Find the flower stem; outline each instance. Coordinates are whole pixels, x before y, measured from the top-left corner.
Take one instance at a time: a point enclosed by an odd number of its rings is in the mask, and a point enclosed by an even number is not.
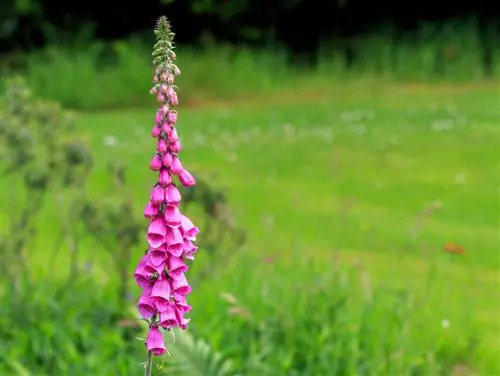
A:
[[[153,360],[153,355],[151,351],[149,351],[148,354],[146,367],[145,372],[145,376],[152,376]]]

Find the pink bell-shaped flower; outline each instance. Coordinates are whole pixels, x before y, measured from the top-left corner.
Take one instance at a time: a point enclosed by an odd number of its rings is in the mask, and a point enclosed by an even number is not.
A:
[[[152,318],[157,312],[157,310],[150,296],[151,292],[151,288],[145,288],[142,293],[138,301],[137,307],[140,314],[143,319],[148,320]]]
[[[170,184],[170,185],[166,187],[165,194],[165,200],[167,204],[168,205],[173,206],[177,206],[180,202],[181,200],[181,196],[179,191],[175,184]]]
[[[172,178],[170,173],[168,169],[166,168],[162,168],[159,175],[158,184],[162,186],[163,187],[165,187],[172,183]]]
[[[178,176],[181,183],[182,184],[186,187],[190,187],[195,185],[196,184],[196,180],[195,179],[188,171],[184,169]]]
[[[180,275],[186,272],[188,268],[181,257],[170,256],[167,261],[167,265],[169,276],[175,279],[176,278],[180,277]]]
[[[155,205],[159,205],[164,202],[166,193],[165,188],[159,185],[157,185],[153,187],[150,198],[151,202]]]
[[[144,216],[149,219],[151,219],[155,217],[158,213],[158,206],[153,204],[151,201],[148,201],[148,202],[144,210]]]
[[[166,242],[167,238],[167,227],[165,221],[163,217],[155,217],[151,222],[148,228],[147,234],[147,238],[150,248],[154,249],[159,248]]]
[[[158,171],[160,170],[162,166],[162,162],[161,157],[160,155],[156,153],[150,163],[150,169],[154,171]]]
[[[179,227],[181,224],[181,214],[177,206],[166,206],[164,210],[165,219],[167,226],[172,227]]]
[[[174,154],[171,167],[172,172],[174,175],[178,175],[182,173],[184,170],[179,158],[176,154],[175,156]]]
[[[139,287],[146,288],[150,287],[153,275],[156,273],[156,269],[150,263],[148,255],[147,255],[142,258],[134,272],[134,276]]]
[[[163,354],[167,351],[164,341],[163,336],[161,332],[157,326],[154,325],[149,328],[148,334],[146,338],[146,347],[148,352],[152,352],[153,354],[158,356]]]
[[[184,274],[179,274],[176,278],[172,278],[170,279],[172,291],[176,294],[180,294],[185,295],[189,294],[191,291],[191,286],[189,285],[187,280]]]
[[[160,326],[161,326],[166,329],[170,329],[171,328],[179,325],[178,319],[178,315],[176,313],[175,305],[171,302],[168,303],[168,304],[164,306],[162,310],[160,312],[159,320]]]
[[[170,304],[171,288],[170,284],[168,279],[162,277],[155,282],[151,291],[151,299],[158,311],[162,311],[165,310],[165,307]]]
[[[199,228],[195,226],[194,225],[192,221],[187,217],[183,215],[181,215],[181,226],[180,228],[183,235],[186,239],[191,240],[195,240],[199,232]]]

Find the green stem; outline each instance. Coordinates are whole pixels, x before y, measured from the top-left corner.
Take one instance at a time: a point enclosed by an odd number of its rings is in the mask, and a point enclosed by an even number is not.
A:
[[[151,351],[149,351],[148,354],[147,363],[146,365],[145,376],[152,376],[153,362],[153,355]]]

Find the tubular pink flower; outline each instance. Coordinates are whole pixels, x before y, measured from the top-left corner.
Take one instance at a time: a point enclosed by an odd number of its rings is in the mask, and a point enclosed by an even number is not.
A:
[[[154,205],[151,201],[148,201],[148,203],[145,208],[144,211],[144,216],[149,219],[153,219],[158,213],[158,205]]]
[[[153,205],[159,205],[165,201],[165,197],[166,193],[165,188],[161,187],[160,185],[156,185],[153,189],[150,196],[150,200]]]
[[[173,227],[169,227],[167,230],[166,242],[167,252],[174,256],[178,256],[182,255],[183,249],[183,244],[184,240],[180,231],[179,228]]]
[[[196,184],[196,180],[195,179],[188,171],[184,169],[178,176],[181,183],[182,184],[186,187],[190,187],[195,185]]]
[[[181,224],[181,214],[177,206],[166,206],[164,210],[165,219],[167,226],[172,227],[179,227]]]
[[[192,240],[194,241],[199,232],[199,228],[195,226],[191,220],[187,217],[183,215],[181,215],[181,231],[184,237],[188,240]]]
[[[169,276],[175,279],[176,278],[180,277],[180,275],[186,272],[188,268],[181,257],[180,257],[170,256],[167,261],[167,265]]]
[[[181,197],[180,193],[178,189],[174,184],[171,184],[166,188],[165,193],[165,200],[168,206],[169,205],[176,206],[180,203],[181,199]]]
[[[163,266],[167,264],[168,262],[168,255],[166,249],[163,247],[162,247],[154,249],[150,249],[148,253],[149,255],[149,259],[153,267],[158,268],[159,266]]]
[[[167,132],[167,135],[169,143],[171,143],[178,142],[179,140],[176,129],[172,127],[171,128],[169,132]]]
[[[175,92],[169,97],[169,101],[171,105],[178,105],[178,98],[176,93]]]
[[[177,155],[174,155],[172,159],[172,161],[171,170],[173,174],[178,175],[184,171],[184,169]]]
[[[145,255],[140,261],[134,273],[134,276],[139,287],[145,289],[150,287],[151,282],[153,275],[158,271],[149,263],[149,256]]]
[[[165,221],[163,217],[157,217],[153,219],[148,228],[147,234],[147,238],[150,248],[160,248],[164,244],[167,239],[167,227]]]
[[[157,310],[150,296],[151,292],[151,287],[150,289],[149,287],[144,289],[139,299],[137,306],[140,314],[143,319],[148,320],[152,318],[157,312]]]
[[[167,114],[167,119],[169,123],[173,125],[176,124],[177,120],[177,112],[174,110],[169,110]]]
[[[158,171],[161,169],[162,165],[162,160],[160,155],[156,153],[150,163],[150,169],[154,171]]]
[[[162,138],[158,140],[157,145],[157,151],[160,153],[165,153],[168,149],[168,145],[165,139]]]
[[[180,309],[177,307],[175,307],[175,314],[179,325],[181,329],[186,329],[188,324],[189,324],[190,321],[191,320],[184,317],[184,312]]]
[[[196,252],[198,251],[198,247],[190,240],[185,239],[183,246],[183,255],[186,259],[193,260],[194,260]]]
[[[167,135],[172,131],[172,127],[171,126],[168,122],[164,122],[162,125],[162,128],[161,128],[165,135]],[[167,138],[168,140],[168,137]]]
[[[171,153],[167,152],[162,155],[162,163],[164,167],[169,168],[172,166],[173,160],[173,156]]]
[[[151,352],[155,355],[163,355],[166,351],[166,347],[163,338],[163,336],[159,329],[156,325],[150,327],[146,340],[146,345],[147,351]]]
[[[182,273],[175,277],[177,278],[172,278],[170,279],[172,291],[176,294],[186,295],[188,294],[192,291],[190,286],[184,274]]]
[[[173,142],[175,143],[170,144],[169,148],[171,152],[178,153],[181,151],[181,145],[180,141]]]
[[[172,177],[170,173],[167,168],[163,168],[160,172],[158,182],[162,187],[165,187],[171,184],[172,182]]]
[[[154,125],[151,131],[151,136],[154,137],[159,137],[161,134],[161,128],[159,126],[155,125],[155,127]]]
[[[164,113],[160,110],[159,109],[156,113],[155,118],[155,124],[156,126],[160,126],[164,119]]]
[[[179,325],[178,316],[176,313],[176,309],[174,305],[170,302],[166,304],[160,312],[159,323],[163,328],[168,329]]]
[[[157,310],[161,312],[165,310],[168,305],[170,305],[171,287],[169,282],[167,279],[162,277],[162,278],[157,280],[153,286],[151,293],[151,300],[154,304]]]
[[[163,87],[167,96],[170,97],[174,95],[176,95],[175,89],[171,86],[165,85],[163,85]]]
[[[192,307],[188,304],[187,305],[186,296],[184,295],[178,294],[174,294],[173,296],[176,307],[181,310],[181,311],[186,313],[187,312],[191,311]]]

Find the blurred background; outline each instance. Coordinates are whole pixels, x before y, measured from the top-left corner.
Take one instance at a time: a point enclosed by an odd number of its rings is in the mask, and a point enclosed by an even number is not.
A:
[[[137,318],[135,303],[139,294],[131,273],[146,247],[143,210],[155,179],[148,166],[156,145],[150,135],[157,104],[151,95],[153,28],[159,15],[168,16],[176,33],[180,107],[178,129],[183,144],[182,163],[197,176],[199,185],[184,191],[183,208],[201,228],[199,257],[190,267],[192,321],[188,330],[168,345],[173,356],[160,359],[156,375],[442,376],[500,376],[499,221],[500,7],[496,2],[460,1],[439,3],[434,1],[298,0],[267,1],[155,0],[142,2],[1,0],[0,9],[0,375],[136,375],[142,372],[144,326]]]

